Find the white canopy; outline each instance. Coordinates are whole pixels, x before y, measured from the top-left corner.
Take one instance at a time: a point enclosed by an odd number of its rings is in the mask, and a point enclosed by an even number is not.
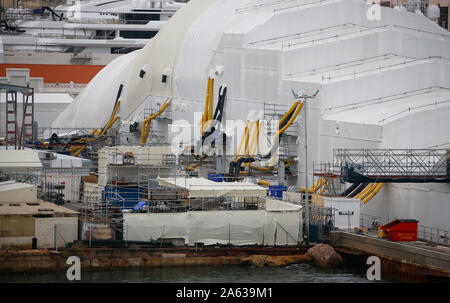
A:
[[[189,198],[206,197],[232,197],[236,196],[247,197],[266,196],[266,189],[253,183],[243,182],[216,182],[203,178],[158,178],[158,183],[162,186],[183,188],[189,191]]]
[[[29,149],[21,150],[8,150],[0,150],[0,169],[4,170],[5,169],[15,169],[13,170],[22,169],[38,169],[42,168],[42,164],[38,156],[38,153],[34,150],[27,150]]]
[[[277,212],[278,211],[282,212],[291,211],[299,211],[302,207],[302,206],[284,202],[278,200],[270,199],[266,199],[266,210],[269,211]]]

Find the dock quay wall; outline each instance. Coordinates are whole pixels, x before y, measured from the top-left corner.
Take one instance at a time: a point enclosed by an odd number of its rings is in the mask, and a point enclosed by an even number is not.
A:
[[[132,248],[92,248],[84,247],[54,251],[42,249],[14,251],[0,251],[0,273],[52,271],[65,270],[71,266],[66,264],[68,256],[79,256],[81,263],[81,269],[87,269],[121,267],[154,267],[187,266],[217,266],[243,263],[241,258],[256,255],[272,256],[273,265],[277,265],[277,257],[282,266],[284,262],[297,263],[309,261],[309,258],[305,257],[306,247],[252,247],[208,248],[204,247],[200,249],[190,248],[181,249],[159,248],[142,249]]]
[[[330,244],[343,256],[345,264],[355,266],[366,270],[370,267],[366,264],[368,256],[379,256],[381,263],[381,277],[387,277],[398,280],[414,282],[423,282],[450,281],[450,254],[444,249],[437,247],[423,247],[423,245],[398,242],[394,242],[384,239],[380,239],[368,236],[339,231],[330,232]]]

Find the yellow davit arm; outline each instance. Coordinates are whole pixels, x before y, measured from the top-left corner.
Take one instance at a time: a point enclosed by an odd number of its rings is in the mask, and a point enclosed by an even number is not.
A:
[[[363,203],[365,204],[369,202],[381,189],[384,185],[384,183],[378,183],[375,187],[372,192],[363,199],[362,200]]]
[[[147,140],[150,130],[151,121],[156,118],[162,113],[163,113],[165,109],[166,109],[169,103],[170,98],[167,98],[159,110],[155,113],[151,115],[144,120],[142,125],[141,138],[141,146],[144,146]]]

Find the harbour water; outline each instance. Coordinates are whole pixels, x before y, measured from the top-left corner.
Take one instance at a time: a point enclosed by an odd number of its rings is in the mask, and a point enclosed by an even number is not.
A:
[[[363,283],[374,282],[367,280],[366,275],[354,269],[345,268],[343,269],[325,269],[319,268],[310,264],[295,264],[283,267],[264,267],[260,268],[249,266],[213,266],[191,267],[136,268],[98,270],[85,270],[81,272],[81,282],[88,283],[107,283],[111,282],[118,283],[222,283],[340,283]],[[18,274],[0,275],[0,283],[14,282],[43,283],[41,282],[52,283],[68,282],[64,271],[48,273]],[[382,278],[381,282],[390,282]]]

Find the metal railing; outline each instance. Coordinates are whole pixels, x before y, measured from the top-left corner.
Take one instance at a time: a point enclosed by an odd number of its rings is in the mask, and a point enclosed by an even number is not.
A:
[[[417,236],[418,240],[423,241],[450,246],[450,231],[445,230],[426,226],[423,226],[419,225],[418,228],[418,234]]]
[[[360,214],[360,226],[363,227],[367,227],[369,231],[377,231],[379,225],[383,225],[385,223],[381,220],[383,219],[379,216],[375,216],[366,214]]]
[[[433,227],[418,225],[418,229],[417,240],[441,245],[450,246],[450,231]],[[360,227],[367,227],[369,231],[377,232],[378,226],[382,226],[388,223],[388,221],[379,216],[375,216],[366,214],[360,214]]]

